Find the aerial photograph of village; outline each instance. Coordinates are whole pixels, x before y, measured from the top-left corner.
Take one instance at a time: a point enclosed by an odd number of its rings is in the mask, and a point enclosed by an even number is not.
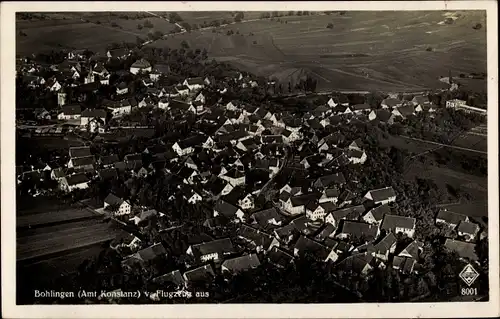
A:
[[[486,10],[443,11],[167,11],[17,12],[15,21],[16,77],[15,81],[16,265],[16,304],[21,305],[48,304],[188,304],[259,303],[364,303],[489,301],[488,266],[487,59]]]

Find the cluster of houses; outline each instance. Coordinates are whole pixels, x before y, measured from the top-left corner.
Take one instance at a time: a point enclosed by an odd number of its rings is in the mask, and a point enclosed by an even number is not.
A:
[[[130,73],[142,76],[149,93],[137,99],[131,95],[126,84],[116,86],[118,101],[104,101],[103,108],[81,110],[79,105],[66,104],[62,86],[51,83],[50,90],[58,93],[61,109],[58,120],[72,121],[88,130],[106,135],[105,126],[109,116],[117,119],[135,109],[154,107],[164,110],[181,123],[188,112],[196,116],[196,126],[185,138],[172,142],[157,142],[146,145],[141,153],[126,154],[122,159],[116,154],[92,154],[89,146],[70,148],[68,156],[59,168],[43,165],[30,171],[45,171],[61,190],[69,193],[108,179],[144,178],[156,174],[166,174],[189,204],[211,203],[212,215],[203,222],[208,234],[225,228],[223,220],[238,225],[237,235],[232,237],[209,236],[189,247],[186,252],[185,273],[178,270],[163,275],[154,280],[172,283],[180,287],[190,282],[209,278],[219,271],[234,273],[258,267],[264,259],[279,267],[285,267],[296,258],[308,253],[325,262],[333,262],[337,267],[366,275],[374,268],[392,267],[406,274],[418,271],[419,257],[424,245],[416,239],[416,219],[399,215],[393,207],[397,195],[391,186],[368,190],[363,195],[354,192],[339,168],[363,165],[369,158],[361,140],[349,140],[342,132],[342,126],[354,117],[391,124],[399,118],[406,118],[421,112],[436,112],[437,108],[424,96],[417,96],[410,101],[400,101],[394,96],[387,97],[376,110],[368,104],[351,104],[342,97],[333,97],[326,103],[298,118],[287,112],[272,112],[262,106],[255,106],[235,100],[206,105],[206,88],[213,84],[214,78],[188,78],[174,87],[158,88],[153,85],[165,71],[141,58],[130,67]],[[477,260],[473,248],[480,232],[479,226],[462,215],[442,210],[435,222],[457,230],[459,236],[446,240],[445,246],[468,260]],[[150,208],[136,207],[128,200],[109,194],[99,210],[139,228],[154,215],[164,219],[167,215]],[[152,260],[168,252],[160,241],[147,248],[137,236],[127,233],[111,244],[115,248],[126,246],[131,253],[123,257],[124,267]],[[109,76],[102,62],[97,62],[85,75],[84,86],[99,80],[104,86]],[[284,167],[292,168],[298,173],[290,177],[285,185],[277,185],[274,181]],[[232,81],[251,87],[257,84],[239,74],[232,75]],[[70,62],[73,78],[80,77],[76,53]],[[125,58],[128,53],[109,51],[108,58]],[[257,202],[261,194],[267,200],[264,204]],[[24,171],[18,175],[18,182],[22,183]]]

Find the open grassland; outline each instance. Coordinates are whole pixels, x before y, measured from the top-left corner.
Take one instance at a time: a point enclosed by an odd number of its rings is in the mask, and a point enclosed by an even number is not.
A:
[[[451,186],[455,189],[460,189],[466,192],[471,196],[471,200],[467,201],[463,200],[459,203],[446,206],[447,208],[464,214],[468,216],[475,217],[488,216],[487,204],[488,200],[487,182],[487,177],[483,176],[477,176],[464,173],[441,166],[431,165],[426,165],[420,162],[414,162],[411,167],[406,173],[405,178],[412,181],[416,178],[430,179],[437,185],[442,192],[447,192],[447,185]]]
[[[447,75],[450,70],[455,74],[486,71],[486,33],[484,29],[475,30],[471,27],[476,23],[485,24],[485,15],[481,12],[460,12],[461,16],[451,24],[438,25],[445,18],[442,12],[423,12],[349,12],[345,15],[325,15],[281,17],[272,21],[268,19],[239,23],[217,28],[215,33],[211,30],[194,31],[156,42],[150,45],[175,47],[185,40],[193,48],[207,48],[211,56],[224,61],[229,61],[243,68],[267,76],[273,76],[286,82],[290,74],[300,72],[310,74],[318,80],[318,89],[334,88],[360,90],[414,90],[444,87],[437,78]],[[328,23],[334,24],[332,29],[326,28]],[[240,33],[227,36],[228,31]],[[476,86],[482,80],[472,80]]]
[[[59,225],[33,229],[17,233],[17,260],[20,261],[61,252],[102,242],[113,239],[116,234],[107,223],[102,223],[95,220],[90,220],[63,224]]]

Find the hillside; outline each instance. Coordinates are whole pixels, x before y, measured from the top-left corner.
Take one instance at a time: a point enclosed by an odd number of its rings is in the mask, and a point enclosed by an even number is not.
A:
[[[443,88],[443,83],[438,79],[449,74],[464,74],[486,72],[486,16],[484,11],[443,12],[439,11],[409,11],[377,12],[351,11],[344,14],[335,13],[328,15],[321,13],[304,16],[287,16],[271,19],[259,19],[257,12],[245,13],[245,21],[224,26],[179,34],[151,43],[149,46],[178,48],[184,40],[192,48],[207,48],[209,56],[220,61],[227,61],[244,70],[268,77],[275,77],[286,83],[295,81],[305,74],[314,77],[318,82],[317,89],[374,90],[389,90],[398,91]],[[17,53],[53,48],[83,47],[102,52],[108,44],[114,42],[135,42],[137,36],[147,36],[147,30],[139,30],[135,27],[141,20],[127,20],[97,12],[87,14],[84,19],[91,21],[100,19],[101,24],[83,22],[77,13],[53,14],[60,21],[18,21],[18,28],[22,28],[28,36],[17,38]],[[233,12],[178,12],[185,22],[200,24],[223,19],[232,21]],[[174,25],[151,15],[156,29],[168,33]],[[475,91],[485,89],[485,80],[468,80],[463,83]],[[110,27],[111,22],[119,24],[120,28]],[[480,23],[482,28],[472,28]]]

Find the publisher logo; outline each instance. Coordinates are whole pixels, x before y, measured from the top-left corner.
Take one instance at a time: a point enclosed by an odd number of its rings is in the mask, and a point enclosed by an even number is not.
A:
[[[479,273],[473,268],[471,264],[467,264],[458,276],[469,286],[471,286],[479,276]]]

